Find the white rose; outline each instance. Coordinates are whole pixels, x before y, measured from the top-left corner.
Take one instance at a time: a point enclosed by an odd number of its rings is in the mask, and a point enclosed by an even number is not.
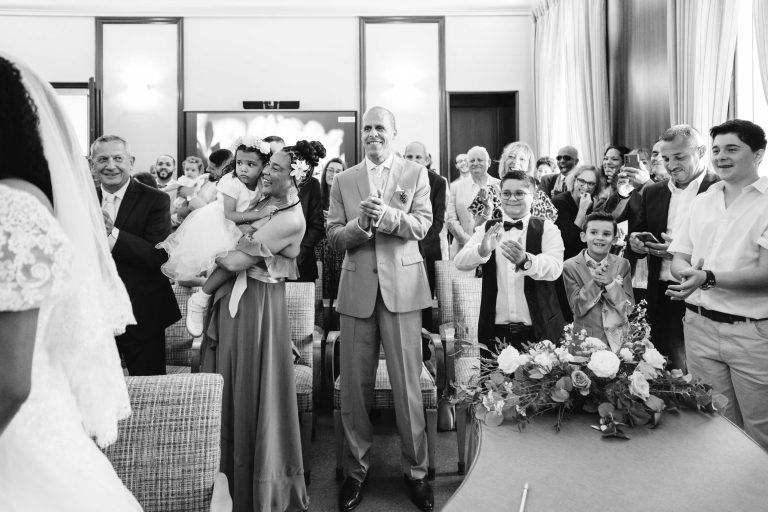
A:
[[[633,361],[634,359],[634,355],[632,351],[628,348],[624,347],[619,351],[619,355],[623,361],[628,362],[628,363]]]
[[[565,363],[569,363],[574,360],[573,355],[564,347],[557,347],[554,351],[560,361]]]
[[[497,358],[499,369],[506,374],[512,374],[521,364],[521,357],[519,352],[515,348],[508,346],[501,351]]]
[[[546,374],[550,372],[553,365],[553,361],[549,353],[544,352],[536,355],[533,360],[535,364],[540,368],[541,373]]]
[[[587,366],[597,377],[610,378],[614,378],[620,367],[620,360],[611,350],[601,350],[593,353]]]
[[[636,371],[641,373],[646,379],[653,379],[657,378],[659,374],[658,370],[651,365],[645,361],[640,361],[637,366]]]
[[[531,356],[527,354],[521,354],[519,358],[519,362],[521,366],[525,366],[526,364],[530,363],[531,359]]]
[[[630,393],[644,400],[648,399],[650,395],[649,389],[649,385],[645,377],[640,372],[636,371],[628,378],[630,382],[629,387]]]
[[[665,359],[657,349],[653,348],[648,348],[643,355],[643,359],[649,364],[655,368],[659,369],[663,369],[666,363]]]
[[[598,338],[592,337],[587,337],[581,344],[582,349],[589,352],[594,352],[608,349],[608,347],[603,341]]]

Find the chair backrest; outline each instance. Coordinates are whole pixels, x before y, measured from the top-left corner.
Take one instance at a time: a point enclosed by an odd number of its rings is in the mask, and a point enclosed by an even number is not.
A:
[[[220,451],[221,410],[223,378],[217,374],[197,374],[125,377],[133,414],[118,424],[118,440],[104,451],[123,482],[147,512],[209,511],[214,482],[219,471]]]
[[[314,319],[315,283],[290,282],[286,284],[286,299],[290,324],[292,342],[300,354],[301,364],[311,367],[313,366],[313,336],[315,323]]]
[[[439,324],[442,324],[453,321],[453,300],[452,281],[457,278],[474,278],[474,271],[459,271],[452,260],[440,260],[435,262],[436,283],[435,283],[438,302],[438,312]]]
[[[195,292],[201,288],[197,287],[187,287],[174,283],[172,287],[179,307],[181,311],[181,319],[167,328],[165,332],[165,340],[166,364],[174,366],[191,366],[191,350],[193,339],[191,335],[187,332],[185,320],[187,311],[187,302],[190,296]]]
[[[478,329],[482,284],[482,280],[478,278],[458,279],[452,281],[453,299],[453,322],[456,327],[455,339],[461,343],[461,350],[456,357],[479,357],[478,338]]]

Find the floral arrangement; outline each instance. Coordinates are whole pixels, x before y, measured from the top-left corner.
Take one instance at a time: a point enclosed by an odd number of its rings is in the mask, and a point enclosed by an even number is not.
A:
[[[456,400],[473,403],[475,417],[489,426],[498,426],[507,418],[522,428],[536,415],[549,411],[556,412],[555,430],[559,430],[564,419],[577,410],[600,414],[600,424],[592,426],[604,436],[628,438],[622,427],[626,425],[648,425],[652,428],[658,425],[664,412],[684,407],[712,412],[725,406],[727,400],[724,396],[713,394],[711,386],[693,379],[679,370],[666,370],[667,362],[649,340],[650,329],[646,320],[644,302],[634,307],[629,317],[629,326],[615,352],[600,339],[586,336],[585,331],[573,334],[571,325],[565,327],[562,343],[558,346],[547,340],[527,345],[523,353],[508,345],[492,360],[484,360],[479,378],[468,386],[458,386]]]

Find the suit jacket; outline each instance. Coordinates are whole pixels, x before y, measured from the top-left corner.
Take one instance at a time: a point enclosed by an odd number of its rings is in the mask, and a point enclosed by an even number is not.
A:
[[[298,193],[306,223],[306,231],[301,242],[300,253],[297,260],[299,272],[299,281],[306,282],[314,282],[318,276],[316,259],[314,250],[325,234],[320,185],[318,179],[312,177]]]
[[[424,239],[419,242],[419,246],[421,253],[425,258],[433,260],[438,260],[442,259],[441,243],[440,235],[444,225],[446,209],[446,190],[447,182],[443,177],[432,171],[427,172],[430,189],[430,199],[433,214],[432,223]]]
[[[574,334],[586,329],[588,335],[607,341],[606,330],[610,330],[627,324],[627,312],[626,305],[627,301],[634,304],[630,265],[627,260],[612,254],[606,256],[611,275],[615,279],[621,279],[622,285],[611,284],[603,289],[594,281],[584,255],[585,249],[577,255],[564,262],[563,278],[569,303],[574,314]]]
[[[340,278],[337,309],[339,313],[359,318],[369,318],[373,313],[379,289],[388,311],[398,313],[419,310],[430,306],[432,301],[423,259],[417,243],[425,237],[432,222],[432,210],[429,196],[430,192],[426,168],[395,155],[381,199],[388,206],[378,225],[370,235],[358,226],[359,203],[371,194],[365,161],[335,176],[331,194],[327,233],[331,245],[337,252],[345,253]]]
[[[560,174],[558,171],[557,173],[549,174],[541,177],[539,185],[539,189],[543,191],[551,198],[554,196],[552,192],[555,184]]]
[[[155,248],[157,244],[169,236],[171,232],[170,207],[170,199],[167,193],[146,186],[131,179],[119,207],[114,224],[120,232],[111,253],[119,275],[125,285],[132,304],[134,314],[137,324],[127,328],[135,331],[136,336],[141,338],[153,335],[159,330],[167,327],[181,318],[180,311],[168,277],[161,272],[160,267],[169,258],[164,250]],[[98,194],[101,201],[101,188],[98,187]]]
[[[629,221],[629,232],[651,232],[658,240],[662,241],[661,233],[667,231],[667,222],[671,193],[668,187],[669,178],[660,182],[649,185],[643,188],[640,194],[640,201],[639,206],[631,215]],[[655,317],[659,284],[659,280],[662,258],[651,256],[648,261],[648,286],[647,291],[648,315],[651,320]],[[697,194],[703,193],[714,183],[721,179],[714,173],[708,170],[699,187]],[[646,254],[637,254],[632,251],[634,258],[644,258]]]
[[[574,224],[579,208],[572,196],[571,192],[566,191],[561,193],[556,193],[552,199],[553,204],[557,210],[558,216],[555,222],[560,231],[565,247],[564,259],[568,259],[577,255],[586,247],[586,243],[581,241],[580,235],[583,230]],[[587,213],[591,213],[592,209],[590,206]]]

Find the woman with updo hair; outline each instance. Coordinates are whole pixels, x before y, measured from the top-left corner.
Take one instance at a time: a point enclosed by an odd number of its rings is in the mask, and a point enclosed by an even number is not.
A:
[[[295,146],[288,146],[275,153],[262,171],[264,199],[255,206],[259,210],[274,205],[273,214],[254,223],[255,231],[239,240],[236,250],[217,259],[218,266],[235,275],[220,287],[212,297],[206,337],[201,357],[203,371],[224,375],[221,438],[221,470],[227,475],[236,511],[299,511],[308,509],[309,499],[306,490],[294,379],[290,325],[286,303],[285,280],[298,278],[297,259],[305,229],[305,220],[297,192],[311,176],[320,159],[325,156],[325,148],[318,142],[299,141]]]

